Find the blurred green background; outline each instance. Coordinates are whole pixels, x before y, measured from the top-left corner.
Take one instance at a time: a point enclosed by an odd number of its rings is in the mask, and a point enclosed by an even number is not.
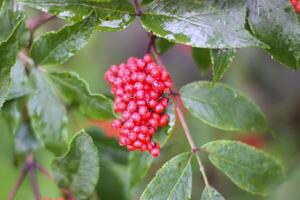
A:
[[[215,187],[229,200],[300,200],[300,78],[300,71],[295,72],[277,63],[266,53],[259,49],[250,48],[239,50],[234,62],[224,77],[222,81],[253,99],[267,115],[272,131],[265,133],[235,133],[220,131],[202,124],[199,120],[185,112],[193,136],[198,146],[212,140],[228,138],[241,140],[265,150],[280,160],[284,165],[286,174],[285,181],[274,189],[272,194],[267,197],[259,197],[248,194],[234,186],[223,174],[219,172],[208,162],[205,154],[201,155],[204,161],[210,182]],[[141,57],[145,54],[148,41],[147,34],[137,21],[128,28],[123,31],[115,33],[95,32],[86,47],[63,66],[46,66],[47,70],[55,69],[76,71],[89,83],[91,91],[100,93],[109,94],[109,88],[103,79],[104,73],[111,64],[119,64],[131,56]],[[163,61],[170,72],[177,87],[180,87],[187,83],[199,80],[210,80],[212,75],[201,72],[193,60],[190,47],[177,45],[161,56]],[[0,199],[6,199],[9,192],[17,180],[22,163],[16,161],[14,154],[14,137],[9,133],[7,125],[4,120],[0,118],[1,133],[0,138]],[[171,139],[163,149],[160,157],[156,160],[144,182],[127,199],[136,199],[146,185],[161,165],[177,153],[190,150],[181,128],[177,123],[175,130]],[[129,196],[126,188],[128,184],[127,166],[115,163],[111,160],[104,160],[102,164],[114,171],[117,175],[120,187],[112,189],[110,194],[113,196],[114,191],[121,190]],[[61,195],[55,184],[39,173],[38,181],[43,197],[57,198]],[[91,126],[91,122],[76,113],[71,112],[69,116],[70,134],[87,127]],[[193,164],[193,199],[200,199],[203,188],[203,182],[195,162]],[[17,193],[17,200],[30,200],[34,199],[28,179]],[[36,154],[36,159],[49,169],[53,155],[45,150],[38,150]],[[40,29],[38,34],[61,27],[63,21],[55,20],[48,23]],[[99,198],[105,200],[116,199],[123,200],[106,194]],[[97,124],[105,131],[108,127],[101,122]],[[106,174],[100,173],[100,180]],[[30,11],[32,15],[38,14]]]

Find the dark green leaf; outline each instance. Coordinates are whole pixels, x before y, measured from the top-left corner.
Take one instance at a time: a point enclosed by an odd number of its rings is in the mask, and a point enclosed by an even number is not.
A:
[[[205,188],[202,194],[201,199],[202,200],[225,200],[225,199],[217,190],[210,186],[209,187],[205,187]]]
[[[67,154],[60,158],[54,159],[52,166],[55,178],[60,188],[68,188],[71,192],[74,197],[79,200],[87,199],[91,194],[93,192],[98,181],[99,173],[99,155],[96,147],[93,142],[92,138],[84,131],[79,132],[72,140]]]
[[[278,61],[288,66],[293,69],[300,69],[300,28],[296,13],[294,11],[290,1],[284,0],[263,1],[257,0],[248,1],[249,15],[248,21],[253,32],[254,36],[269,46],[268,52]]]
[[[4,42],[3,41],[0,45],[0,109],[7,98],[9,91],[11,87],[11,82],[12,82],[10,74],[11,74],[11,69],[14,65],[16,60],[18,43],[17,42],[17,34],[20,27],[24,20],[22,20],[24,19],[20,20],[10,36],[9,35],[9,39]]]
[[[155,45],[157,49],[158,53],[162,54],[166,52],[176,44],[174,43],[162,38],[158,38],[156,39],[155,40]]]
[[[38,137],[47,148],[53,152],[57,154],[61,153],[65,150],[68,133],[66,128],[67,122],[67,117],[65,108],[58,98],[54,93],[50,85],[46,79],[44,73],[36,69],[32,69],[30,77],[34,85],[35,90],[28,100],[28,110],[31,120],[32,126],[34,130]]]
[[[282,168],[278,161],[269,155],[263,152],[245,144],[239,142],[226,140],[222,140],[218,141],[214,141],[206,144],[201,148],[208,152],[210,161],[227,176],[239,187],[251,193],[256,194],[263,195],[267,194],[268,190],[271,185],[282,177]]]
[[[99,94],[92,94],[89,89],[87,83],[79,77],[79,75],[74,72],[53,72],[49,74],[49,75],[55,85],[59,90],[61,94],[65,97],[66,101],[71,104],[75,104],[79,105],[80,110],[89,117],[95,119],[110,119],[114,118],[113,105],[112,100],[103,95]]]
[[[221,79],[231,63],[232,63],[234,57],[236,52],[235,49],[211,49],[211,55],[213,74],[213,82],[215,83],[219,81]]]
[[[180,91],[183,102],[186,108],[194,115],[204,122],[211,126],[218,128],[222,130],[233,131],[265,131],[267,127],[267,123],[264,115],[261,111],[257,106],[242,95],[227,86],[223,84],[217,83],[213,86],[210,82],[202,81],[198,81],[200,82],[195,82],[185,85]]]
[[[92,127],[87,129],[86,128],[86,132],[92,137],[94,142],[102,156],[102,157],[106,156],[110,158],[112,160],[120,164],[127,164],[128,162],[128,152],[125,148],[120,146],[116,139],[116,138],[109,137],[100,129],[96,127]]]
[[[33,0],[19,0],[28,5],[42,10],[48,12],[53,15],[57,15],[57,16],[65,19],[69,19],[75,21],[79,21],[81,20],[94,10],[96,12],[98,20],[98,29],[105,31],[118,31],[123,29],[130,25],[134,21],[135,15],[135,11],[133,6],[126,0],[112,0],[108,2],[95,2],[88,0]]]
[[[192,183],[192,172],[190,162],[192,157],[192,153],[183,153],[174,157],[162,166],[162,168],[160,169],[144,191],[140,199],[141,200],[171,200],[178,199],[183,200],[187,200],[191,199]]]
[[[211,60],[210,51],[209,49],[199,48],[193,48],[192,50],[192,54],[194,59],[200,70],[201,74],[204,73],[206,73],[211,65]]]
[[[142,153],[135,151],[130,154],[129,161],[129,171],[130,187],[131,189],[135,187],[146,175],[154,159],[153,158],[150,154],[146,153]],[[158,131],[154,136],[154,141],[156,141],[161,145],[159,146],[163,147],[171,135],[175,124],[175,119],[174,104],[171,103],[168,108],[166,112],[169,116],[169,122],[167,126],[158,130]]]
[[[146,30],[150,32],[151,31],[156,35],[177,43],[181,43],[201,48],[232,48],[254,46],[260,46],[260,42],[251,36],[244,28],[246,9],[246,0],[229,0],[227,1],[211,0],[198,1],[192,0],[179,1],[175,0],[155,0],[146,6],[146,7],[142,16],[142,23]]]
[[[30,55],[32,57],[36,64],[62,64],[68,60],[68,59],[74,55],[83,47],[87,44],[88,40],[93,32],[95,28],[96,24],[96,18],[95,13],[93,13],[83,20],[70,26],[66,26],[61,29],[57,32],[51,32],[41,36],[38,40],[34,42],[31,50]]]
[[[101,171],[98,184],[96,190],[99,198],[105,200],[125,200],[127,199],[125,194],[124,187],[124,186],[118,175],[111,167],[112,163],[106,160],[101,160],[100,165]]]
[[[11,0],[4,0],[1,8],[1,3],[0,5],[0,32],[0,42],[5,41],[9,36],[23,16],[22,15],[19,11],[15,11],[13,7],[13,1]],[[22,23],[18,31],[18,35],[17,39],[19,43],[19,48],[24,47],[28,44],[29,38],[30,37],[28,29],[26,25],[26,23]]]
[[[21,60],[17,59],[16,62],[11,71],[12,86],[9,91],[8,95],[7,100],[10,100],[18,98],[31,93],[32,91],[32,89],[28,83],[28,79],[26,74],[25,67]]]
[[[25,154],[31,151],[33,151],[40,147],[40,144],[36,137],[34,132],[29,122],[22,122],[18,128],[18,129],[15,136],[15,150],[17,154]]]

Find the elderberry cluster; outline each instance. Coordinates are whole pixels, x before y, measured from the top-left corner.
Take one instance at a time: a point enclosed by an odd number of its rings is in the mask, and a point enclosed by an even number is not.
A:
[[[129,151],[137,150],[144,151],[148,151],[154,158],[160,154],[160,147],[158,143],[151,140],[153,136],[159,127],[163,127],[168,123],[169,119],[168,115],[164,112],[168,105],[168,100],[164,95],[170,93],[172,85],[172,81],[169,73],[162,67],[156,64],[150,54],[147,54],[141,59],[134,57],[128,58],[127,63],[123,63],[118,66],[113,64],[105,74],[105,79],[111,86],[111,92],[115,95],[114,102],[114,108],[116,113],[121,113],[121,119],[115,119],[112,124],[113,128],[120,129],[120,137],[119,142],[121,146],[126,146]]]
[[[290,0],[291,4],[293,5],[294,9],[297,13],[300,13],[300,0]]]

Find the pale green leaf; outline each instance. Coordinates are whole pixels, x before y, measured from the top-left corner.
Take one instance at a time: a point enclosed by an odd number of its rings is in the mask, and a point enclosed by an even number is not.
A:
[[[93,32],[95,28],[96,24],[96,18],[95,13],[93,13],[85,19],[79,22],[72,25],[66,26],[61,29],[57,32],[51,32],[41,36],[38,40],[34,42],[30,52],[30,56],[32,57],[36,64],[62,64],[68,60],[68,59],[74,55],[83,47],[87,44],[88,40]]]
[[[155,200],[187,200],[191,199],[192,181],[192,173],[190,161],[191,161],[192,155],[191,153],[183,153],[174,157],[162,166],[159,170],[155,176],[146,188],[141,197],[140,200],[150,200],[148,199]]]
[[[267,123],[264,115],[261,111],[257,106],[242,95],[227,86],[223,84],[217,83],[213,86],[210,82],[202,81],[198,81],[185,85],[180,91],[181,97],[186,108],[194,115],[207,124],[222,130],[231,131],[265,131],[267,127]]]
[[[33,83],[35,90],[28,100],[28,110],[31,120],[32,126],[36,134],[41,141],[48,149],[57,154],[61,154],[65,150],[68,133],[66,125],[67,125],[67,118],[66,111],[64,106],[53,91],[48,81],[43,73],[37,69],[32,69],[30,77]]]
[[[211,56],[213,73],[213,82],[215,83],[219,81],[223,76],[226,71],[229,67],[232,62],[236,52],[235,49],[211,49],[211,53],[210,51]]]
[[[214,188],[210,186],[207,187],[206,186],[202,194],[201,199],[202,200],[225,200],[225,198]]]
[[[89,117],[95,119],[110,119],[114,118],[113,103],[110,99],[103,95],[99,94],[95,94],[91,93],[87,84],[84,80],[79,77],[79,75],[74,72],[53,72],[48,74],[54,84],[65,98],[68,103],[73,104],[77,104],[82,112]]]
[[[262,151],[254,148],[245,144],[236,141],[221,140],[208,143],[202,146],[202,148],[209,153],[209,160],[220,170],[233,181],[236,185],[242,189],[247,191],[253,194],[264,195],[268,193],[270,188],[274,183],[282,178],[283,172],[282,167],[278,161],[269,155]]]
[[[93,192],[98,181],[99,173],[100,170],[99,165],[99,155],[96,147],[93,142],[92,138],[84,131],[82,131],[74,136],[71,142],[68,152],[62,157],[55,159],[52,164],[55,179],[57,183],[60,188],[68,188],[74,197],[78,200],[84,200],[88,198]]]

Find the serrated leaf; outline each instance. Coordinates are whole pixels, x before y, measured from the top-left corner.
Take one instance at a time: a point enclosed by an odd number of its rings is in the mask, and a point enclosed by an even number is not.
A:
[[[1,2],[0,5],[0,42],[7,40],[13,30],[18,23],[23,17],[22,13],[19,12],[21,11],[15,11],[13,8],[13,1],[11,0],[4,0],[1,7]],[[22,23],[18,31],[18,35],[17,39],[19,43],[19,48],[24,47],[28,44],[30,36],[30,34],[27,27],[25,23]]]
[[[207,187],[206,186],[202,194],[201,199],[202,200],[225,200],[225,198],[214,188],[210,186]]]
[[[89,117],[95,119],[110,119],[114,118],[113,105],[112,100],[103,95],[99,94],[95,94],[91,93],[87,84],[84,80],[80,78],[78,74],[74,72],[53,72],[48,74],[49,76],[62,95],[64,96],[68,103],[73,104],[77,104],[82,112]]]
[[[278,61],[286,65],[295,70],[300,68],[300,54],[299,50],[300,46],[300,28],[297,14],[295,13],[290,1],[282,0],[274,0],[268,1],[252,0],[248,2],[249,15],[248,19],[251,29],[255,37],[260,40],[266,44],[270,47],[267,51]]]
[[[140,200],[162,200],[160,199],[169,200],[176,200],[174,199],[182,200],[186,200],[191,199],[192,181],[192,172],[190,162],[192,157],[192,153],[183,153],[174,157],[162,166],[146,188],[141,197]]]
[[[157,49],[158,53],[162,54],[166,52],[170,49],[176,44],[174,43],[162,38],[156,38],[155,41],[155,45]]]
[[[133,6],[126,0],[112,0],[108,2],[93,2],[89,0],[80,0],[82,1],[74,0],[19,0],[25,4],[31,6],[62,18],[67,19],[74,21],[79,21],[88,16],[90,12],[95,11],[97,15],[98,29],[105,31],[118,31],[123,29],[130,25],[134,21],[135,15],[135,11]]]
[[[40,144],[36,137],[34,132],[30,124],[30,122],[22,122],[19,126],[16,132],[15,137],[15,152],[18,154],[25,154],[31,151],[33,151],[39,148],[40,146]]]
[[[87,199],[91,194],[94,190],[98,180],[99,174],[99,155],[96,147],[93,142],[92,138],[84,131],[79,132],[81,133],[76,134],[72,140],[67,153],[62,157],[55,159],[52,164],[55,179],[57,183],[60,188],[68,188],[71,192],[74,197],[79,200]]]
[[[129,163],[129,173],[130,185],[130,189],[134,188],[146,175],[148,172],[154,160],[154,159],[150,154],[146,153],[141,153],[136,151],[131,153],[130,152]],[[175,124],[175,119],[174,104],[172,103],[171,102],[166,111],[169,117],[169,121],[167,126],[158,130],[158,132],[154,135],[154,139],[153,140],[158,142],[162,148],[168,140],[172,134],[173,129]]]
[[[20,20],[10,36],[9,35],[9,39],[4,42],[0,43],[0,95],[0,109],[7,98],[9,91],[11,87],[11,83],[12,81],[10,76],[11,72],[11,69],[14,65],[16,60],[18,44],[17,39],[17,34],[20,27],[24,20]]]
[[[9,91],[8,95],[7,100],[10,100],[18,98],[31,93],[32,91],[32,89],[28,83],[28,79],[26,74],[25,67],[21,60],[17,59],[15,64],[12,68],[11,72],[12,86]]]
[[[210,51],[211,56],[213,73],[213,82],[215,83],[219,81],[223,76],[226,71],[229,67],[232,62],[235,55],[236,51],[235,49],[211,49],[211,53]]]
[[[236,185],[242,189],[247,191],[253,194],[262,195],[266,195],[272,184],[281,178],[282,178],[282,168],[278,161],[269,155],[262,151],[254,148],[245,144],[239,142],[226,140],[221,140],[208,143],[202,146],[203,149],[209,153],[209,159],[212,163],[214,165],[233,181]]]
[[[211,65],[211,58],[210,51],[209,49],[201,48],[192,48],[192,55],[194,60],[198,66],[200,70],[201,74],[204,73],[206,73]]]
[[[128,151],[124,148],[120,146],[116,139],[116,138],[109,137],[100,129],[96,127],[91,127],[87,129],[86,130],[86,131],[92,138],[95,144],[102,156],[103,157],[105,156],[117,163],[122,164],[127,164],[128,162]]]
[[[79,22],[69,26],[65,26],[57,32],[51,32],[41,36],[38,40],[33,43],[31,50],[30,55],[36,63],[41,65],[46,64],[61,64],[65,63],[68,59],[74,55],[82,48],[87,44],[88,40],[93,32],[95,28],[96,24],[96,18],[95,13],[93,13],[85,19]]]
[[[194,47],[205,48],[233,48],[253,46],[260,46],[260,42],[251,36],[244,28],[246,9],[246,0],[230,0],[226,1],[210,0],[197,1],[193,0],[178,1],[176,0],[154,0],[145,7],[141,20],[144,27],[148,32],[152,32],[156,35],[174,42],[190,45]]]
[[[45,76],[42,72],[37,69],[32,69],[30,77],[34,85],[35,89],[34,93],[29,97],[28,102],[28,110],[31,120],[32,126],[36,134],[41,141],[48,149],[57,154],[61,154],[65,150],[67,138],[68,134],[66,124],[67,126],[67,117],[65,108],[53,91],[50,85]]]
[[[222,130],[231,131],[265,131],[267,128],[267,124],[266,119],[264,115],[261,111],[255,104],[239,93],[227,86],[223,84],[217,83],[213,86],[210,82],[202,81],[198,81],[186,85],[180,90],[181,98],[186,108],[194,115],[202,121],[207,124],[214,127]]]

